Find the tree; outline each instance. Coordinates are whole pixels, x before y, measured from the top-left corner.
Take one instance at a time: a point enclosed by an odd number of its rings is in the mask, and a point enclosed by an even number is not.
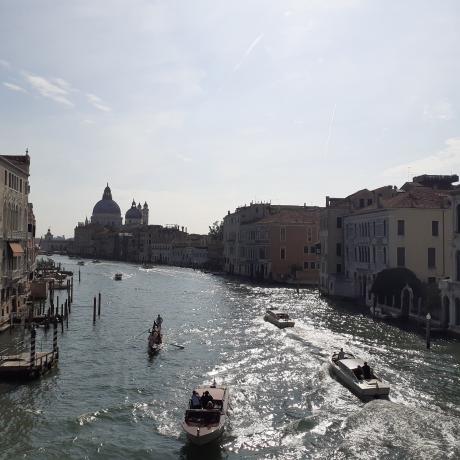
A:
[[[216,221],[210,226],[209,227],[209,231],[208,236],[215,240],[223,240],[223,221]]]

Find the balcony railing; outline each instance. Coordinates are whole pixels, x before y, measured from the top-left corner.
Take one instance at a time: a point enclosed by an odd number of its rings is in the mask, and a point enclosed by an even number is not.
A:
[[[18,230],[10,230],[4,232],[4,239],[9,240],[26,240],[27,238],[27,233],[26,231]]]

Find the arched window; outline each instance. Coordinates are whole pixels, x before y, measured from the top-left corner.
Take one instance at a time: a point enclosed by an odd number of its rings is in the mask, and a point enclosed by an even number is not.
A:
[[[460,326],[460,299],[456,297],[455,302],[455,325]]]
[[[460,281],[460,251],[457,251],[456,254],[456,281]]]

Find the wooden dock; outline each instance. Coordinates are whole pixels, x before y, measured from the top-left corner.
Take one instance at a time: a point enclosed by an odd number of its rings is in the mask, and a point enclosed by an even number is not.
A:
[[[15,355],[4,356],[0,356],[0,380],[12,379],[17,380],[27,380],[37,378],[50,370],[57,365],[59,356],[59,351],[51,351],[49,352],[37,352],[34,359],[32,361],[31,358],[30,353],[23,353]]]

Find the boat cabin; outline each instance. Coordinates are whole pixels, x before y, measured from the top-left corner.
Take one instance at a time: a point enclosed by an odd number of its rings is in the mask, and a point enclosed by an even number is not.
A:
[[[188,425],[197,426],[217,426],[220,421],[220,411],[215,410],[195,409],[190,409],[186,411],[185,417],[185,421]]]
[[[268,309],[267,313],[272,315],[281,320],[289,320],[290,318],[288,314],[284,312],[269,310]]]
[[[359,380],[363,380],[363,375],[358,372],[358,366],[363,367],[364,361],[360,359],[356,358],[348,358],[336,361],[336,365],[346,374],[355,379]],[[376,378],[373,372],[371,370],[371,380]]]

